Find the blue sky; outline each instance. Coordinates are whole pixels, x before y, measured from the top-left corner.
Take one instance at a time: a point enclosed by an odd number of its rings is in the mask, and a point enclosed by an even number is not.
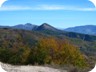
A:
[[[53,26],[60,28],[64,28],[77,26],[84,25],[96,25],[96,9],[94,5],[90,1],[86,0],[9,0],[5,2],[0,9],[0,25],[9,25],[11,26],[19,24],[32,23],[32,24],[41,25],[43,23],[47,23]]]

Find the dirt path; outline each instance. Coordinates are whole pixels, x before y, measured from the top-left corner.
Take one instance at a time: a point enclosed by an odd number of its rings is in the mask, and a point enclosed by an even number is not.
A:
[[[40,66],[14,66],[6,64],[3,64],[1,63],[2,68],[6,70],[8,72],[68,72],[65,70],[55,69],[53,68]]]

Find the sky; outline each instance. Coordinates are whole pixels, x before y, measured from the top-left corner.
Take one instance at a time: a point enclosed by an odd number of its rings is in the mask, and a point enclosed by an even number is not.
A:
[[[96,25],[96,9],[93,3],[88,0],[7,0],[2,6],[0,9],[0,25],[7,26],[5,25],[13,26],[19,24],[23,24],[30,23],[38,25],[41,25],[43,23],[47,23],[55,27],[60,28],[65,28],[77,26],[86,25]]]

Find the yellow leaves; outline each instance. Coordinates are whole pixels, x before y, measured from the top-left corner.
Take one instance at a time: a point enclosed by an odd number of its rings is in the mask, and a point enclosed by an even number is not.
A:
[[[41,39],[39,43],[42,48],[47,48],[47,50],[53,51],[51,50],[58,51],[58,45],[55,39],[53,38],[44,38],[42,39]]]
[[[50,38],[42,38],[39,42],[39,46],[41,50],[45,51],[47,55],[46,56],[45,63],[49,63],[47,62],[54,64],[71,64],[75,66],[75,65],[78,66],[82,66],[82,68],[85,63],[85,60],[83,56],[83,54],[81,54],[78,48],[71,44],[66,40],[57,39],[52,37],[48,37]]]
[[[30,49],[29,48],[25,48],[24,47],[23,52],[21,55],[22,63],[26,62],[27,59],[30,53]]]

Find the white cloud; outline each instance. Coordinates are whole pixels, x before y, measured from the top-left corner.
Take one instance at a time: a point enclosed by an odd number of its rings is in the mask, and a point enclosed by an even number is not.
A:
[[[16,6],[12,6],[2,7],[1,6],[0,11],[14,11],[17,10],[15,11],[20,10],[66,10],[79,11],[96,11],[96,8],[81,8],[69,6],[57,5],[37,5],[39,6],[32,7],[28,7]]]
[[[64,10],[65,9],[64,6],[58,5],[38,5],[36,8],[40,10]]]
[[[80,8],[74,7],[72,8],[68,8],[68,10],[79,11],[96,11],[96,8]]]
[[[67,10],[80,11],[96,11],[96,8],[83,8],[70,6],[57,5],[41,5],[36,8],[34,9],[39,10]]]
[[[29,7],[15,6],[9,6],[5,7],[1,7],[0,10],[1,11],[9,11],[22,10],[31,10],[31,8]]]

